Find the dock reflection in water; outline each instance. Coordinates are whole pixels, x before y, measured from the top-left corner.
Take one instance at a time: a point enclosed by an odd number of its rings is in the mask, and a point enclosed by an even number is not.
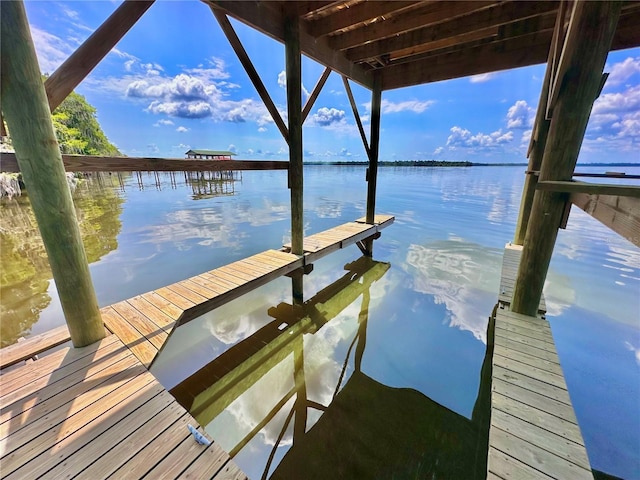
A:
[[[254,477],[291,479],[304,478],[485,478],[490,390],[489,386],[491,357],[489,346],[482,366],[480,388],[471,419],[449,410],[414,389],[389,387],[368,376],[362,369],[362,360],[366,348],[371,285],[384,276],[391,265],[362,257],[356,261],[345,265],[346,274],[301,305],[281,304],[267,311],[274,320],[231,348],[172,389],[171,393],[189,410],[219,444],[233,456],[254,446],[252,440],[259,436],[271,448],[268,454],[257,455],[263,459],[259,469],[252,465]],[[314,341],[342,311],[356,303],[362,296],[357,319],[350,322],[349,345],[342,365],[332,370],[324,350]]]

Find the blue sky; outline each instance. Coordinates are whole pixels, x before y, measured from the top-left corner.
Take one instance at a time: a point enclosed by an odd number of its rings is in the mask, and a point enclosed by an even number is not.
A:
[[[109,139],[126,155],[182,158],[189,148],[234,150],[240,159],[288,159],[287,147],[208,7],[200,2],[157,1],[76,90],[97,108],[97,117]],[[544,65],[383,92],[380,160],[438,159],[489,162],[524,162],[544,70]],[[640,162],[640,48],[610,53],[605,71],[612,72],[600,98],[596,102],[579,161],[584,162]],[[26,7],[42,72],[51,74],[115,9],[119,2],[101,1],[26,1]],[[362,160],[366,157],[340,76],[332,72],[304,127],[305,161]],[[286,98],[284,86],[284,46],[236,22],[231,21],[279,110],[286,116]],[[303,62],[303,88],[310,93],[324,67],[306,58]],[[368,133],[369,91],[352,83],[357,103]]]

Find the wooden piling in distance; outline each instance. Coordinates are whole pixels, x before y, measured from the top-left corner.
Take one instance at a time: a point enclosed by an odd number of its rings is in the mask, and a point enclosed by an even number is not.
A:
[[[560,88],[556,103],[552,105],[553,115],[542,162],[539,181],[558,180],[571,180],[593,104],[600,90],[603,70],[615,31],[621,7],[621,2],[580,2],[575,3],[559,70],[565,74],[554,83]],[[535,194],[511,306],[512,311],[531,316],[536,314],[567,198],[565,193],[537,190]]]
[[[366,218],[366,222],[370,224],[374,224],[377,181],[378,160],[380,133],[381,109],[382,84],[380,74],[374,74],[374,79],[372,93],[370,133],[370,142],[368,151],[369,159],[369,163],[367,179],[368,184],[367,193]],[[365,249],[368,256],[373,256],[373,238],[365,240]]]
[[[103,338],[105,333],[90,275],[87,261],[73,204],[52,122],[51,115],[28,24],[23,2],[4,2],[0,13],[1,23],[1,90],[4,114],[11,133],[18,163],[23,176],[46,250],[73,344],[77,347],[88,345]]]

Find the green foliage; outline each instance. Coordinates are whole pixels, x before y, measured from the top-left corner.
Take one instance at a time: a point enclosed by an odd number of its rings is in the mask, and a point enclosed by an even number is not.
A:
[[[96,118],[96,109],[88,103],[82,95],[72,92],[52,114],[52,120],[62,153],[75,154],[116,156],[121,155],[117,148],[111,144],[102,130]]]

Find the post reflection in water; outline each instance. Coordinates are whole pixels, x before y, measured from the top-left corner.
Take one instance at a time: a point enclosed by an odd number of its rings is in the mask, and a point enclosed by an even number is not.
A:
[[[264,459],[261,478],[289,479],[306,478],[484,478],[487,452],[492,343],[489,339],[481,373],[480,387],[471,419],[455,413],[414,389],[389,387],[368,376],[363,358],[366,348],[371,286],[389,270],[391,265],[363,257],[345,266],[346,274],[305,302],[293,305],[282,303],[268,312],[274,320],[227,351],[170,391],[188,409],[222,447],[235,457],[257,434],[269,427],[271,451]],[[308,363],[309,355],[313,355],[312,336],[362,296],[356,328],[338,377],[330,387],[332,394],[320,401],[312,393],[319,377]],[[242,416],[254,421],[239,434],[231,431],[228,410],[247,396],[256,403],[256,388],[260,388],[259,406],[251,405],[252,412],[242,412]],[[250,415],[257,409],[263,411],[259,418]]]

